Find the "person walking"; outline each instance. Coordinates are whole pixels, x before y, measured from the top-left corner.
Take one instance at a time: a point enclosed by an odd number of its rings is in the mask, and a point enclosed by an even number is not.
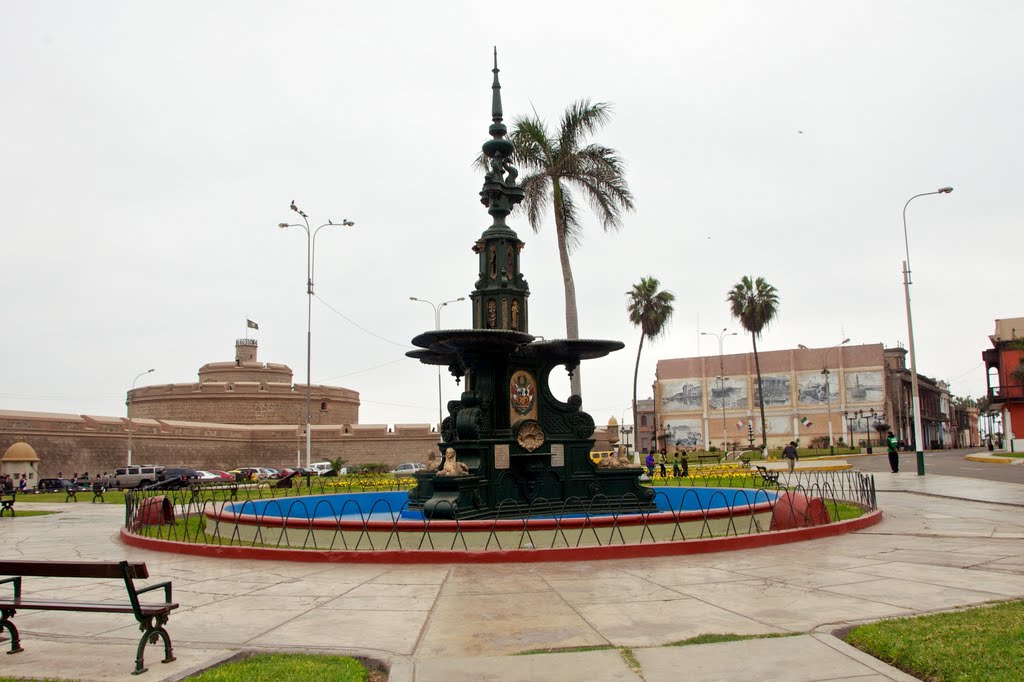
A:
[[[783,457],[787,460],[789,473],[793,473],[795,469],[795,462],[799,459],[795,441],[792,441],[783,448]]]
[[[660,453],[659,462],[660,470],[660,474],[663,479],[667,477],[667,453],[665,449],[662,449]]]
[[[899,467],[899,456],[898,451],[899,441],[894,435],[892,431],[889,431],[886,439],[888,452],[888,457],[892,473],[898,473]]]
[[[654,472],[655,460],[653,450],[649,450],[647,455],[645,459],[645,464],[647,468],[648,477],[653,478],[654,476]]]
[[[673,463],[673,477],[679,478],[681,473],[680,460],[679,452],[677,450],[674,454]]]

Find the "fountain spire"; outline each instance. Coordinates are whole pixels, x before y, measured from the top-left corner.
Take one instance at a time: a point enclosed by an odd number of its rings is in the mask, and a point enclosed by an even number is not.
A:
[[[527,300],[530,289],[520,270],[520,253],[524,245],[512,228],[506,224],[506,219],[516,204],[523,200],[525,191],[517,184],[518,170],[511,164],[515,149],[504,122],[496,47],[494,55],[491,116],[492,122],[488,130],[491,137],[481,146],[487,168],[480,196],[493,220],[473,247],[479,258],[479,274],[475,289],[470,295],[473,302],[474,329],[500,329],[522,332],[528,332]]]

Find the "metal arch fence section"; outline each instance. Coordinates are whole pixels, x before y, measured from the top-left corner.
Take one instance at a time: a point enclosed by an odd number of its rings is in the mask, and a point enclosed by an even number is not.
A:
[[[776,485],[735,487],[735,476],[723,473],[717,482],[713,476],[701,478],[701,485],[693,485],[695,479],[671,479],[659,487],[684,489],[679,495],[655,489],[659,512],[637,512],[638,500],[626,498],[613,503],[605,498],[556,500],[536,499],[528,505],[509,499],[498,504],[498,518],[472,521],[407,518],[408,503],[379,498],[365,509],[354,499],[344,499],[339,506],[314,496],[358,492],[401,492],[416,484],[413,479],[355,479],[287,489],[264,486],[198,487],[172,491],[130,491],[126,493],[125,527],[128,532],[146,538],[219,546],[358,551],[407,550],[529,550],[659,543],[768,533],[776,529],[821,525],[821,519],[795,504],[779,505],[787,492],[821,500],[832,522],[838,521],[843,506],[849,503],[869,512],[877,509],[874,477],[854,471],[821,471],[783,474]],[[164,517],[157,508],[169,511],[173,519]]]

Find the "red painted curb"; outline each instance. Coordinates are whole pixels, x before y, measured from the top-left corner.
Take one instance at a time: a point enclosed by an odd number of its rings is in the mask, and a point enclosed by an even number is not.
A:
[[[819,526],[748,535],[643,544],[585,547],[481,551],[451,550],[318,550],[206,545],[148,538],[132,534],[122,527],[120,533],[121,540],[130,546],[157,551],[219,558],[339,563],[443,564],[452,563],[519,563],[624,559],[687,555],[765,547],[836,536],[870,527],[882,521],[882,510],[875,510],[855,519]]]

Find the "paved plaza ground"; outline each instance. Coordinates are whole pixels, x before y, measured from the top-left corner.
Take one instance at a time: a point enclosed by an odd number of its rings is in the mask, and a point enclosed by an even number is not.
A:
[[[18,505],[63,511],[57,515],[0,520],[0,556],[10,559],[145,560],[155,580],[173,580],[175,600],[181,604],[168,623],[178,660],[162,666],[159,646],[147,650],[148,674],[130,677],[139,630],[125,615],[25,612],[16,615],[26,652],[0,658],[0,675],[85,680],[172,680],[241,651],[295,651],[350,654],[376,659],[391,667],[391,680],[646,680],[906,680],[911,678],[847,646],[829,633],[849,624],[1024,597],[1024,484],[929,474],[920,478],[910,469],[897,474],[875,473],[884,521],[854,534],[762,549],[669,558],[544,564],[415,566],[266,562],[189,557],[126,547],[116,538],[124,509],[113,505]],[[96,598],[124,596],[116,582],[26,578],[26,593]],[[802,636],[679,647],[665,645],[704,633],[794,633]],[[513,656],[527,650],[595,645],[630,647],[640,670],[633,670],[619,649]]]

